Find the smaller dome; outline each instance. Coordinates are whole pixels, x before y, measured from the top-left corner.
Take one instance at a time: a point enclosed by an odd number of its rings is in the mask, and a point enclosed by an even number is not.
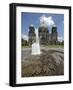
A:
[[[53,23],[53,27],[56,27],[55,23],[54,25]]]
[[[30,27],[34,27],[33,23],[32,25],[31,23]]]

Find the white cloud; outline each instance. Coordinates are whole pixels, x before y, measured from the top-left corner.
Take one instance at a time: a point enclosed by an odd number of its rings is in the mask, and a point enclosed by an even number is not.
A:
[[[22,39],[29,41],[28,40],[28,36],[26,35],[22,35]]]
[[[51,26],[55,24],[55,23],[52,17],[51,16],[45,17],[47,16],[43,15],[40,17],[40,24],[44,23],[48,26],[50,27]]]
[[[58,41],[61,42],[64,40],[62,37],[58,37]]]

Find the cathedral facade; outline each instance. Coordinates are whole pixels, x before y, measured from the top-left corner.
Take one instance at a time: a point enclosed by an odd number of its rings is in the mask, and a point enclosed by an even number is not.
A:
[[[51,29],[51,33],[49,33],[49,31],[48,26],[43,23],[39,26],[38,30],[39,40],[39,41],[41,45],[50,44],[50,43],[55,44],[56,44],[58,38],[58,34],[56,25],[53,25]],[[32,44],[34,42],[35,42],[36,39],[35,28],[33,25],[30,25],[28,35],[29,39],[29,43]]]

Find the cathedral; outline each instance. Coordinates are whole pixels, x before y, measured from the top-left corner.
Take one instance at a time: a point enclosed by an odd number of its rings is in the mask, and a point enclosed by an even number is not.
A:
[[[50,33],[47,25],[43,22],[42,25],[41,23],[38,29],[38,32],[40,45],[52,44],[56,44],[58,37],[57,26],[56,25],[52,25],[51,32],[52,33]],[[34,41],[35,43],[36,38],[35,31],[35,27],[32,25],[30,25],[29,27],[28,38],[29,36],[29,40],[30,46]]]

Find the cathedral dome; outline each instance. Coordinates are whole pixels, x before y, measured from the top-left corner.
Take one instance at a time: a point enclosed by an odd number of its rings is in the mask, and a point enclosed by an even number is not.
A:
[[[31,23],[30,27],[34,27],[33,23],[32,25]]]
[[[53,26],[54,27],[56,27],[55,23]]]
[[[41,22],[40,27],[48,28],[47,24],[43,23],[42,24]]]
[[[29,32],[33,33],[32,32],[34,33],[35,32],[35,28],[33,24],[32,23],[29,27]]]

